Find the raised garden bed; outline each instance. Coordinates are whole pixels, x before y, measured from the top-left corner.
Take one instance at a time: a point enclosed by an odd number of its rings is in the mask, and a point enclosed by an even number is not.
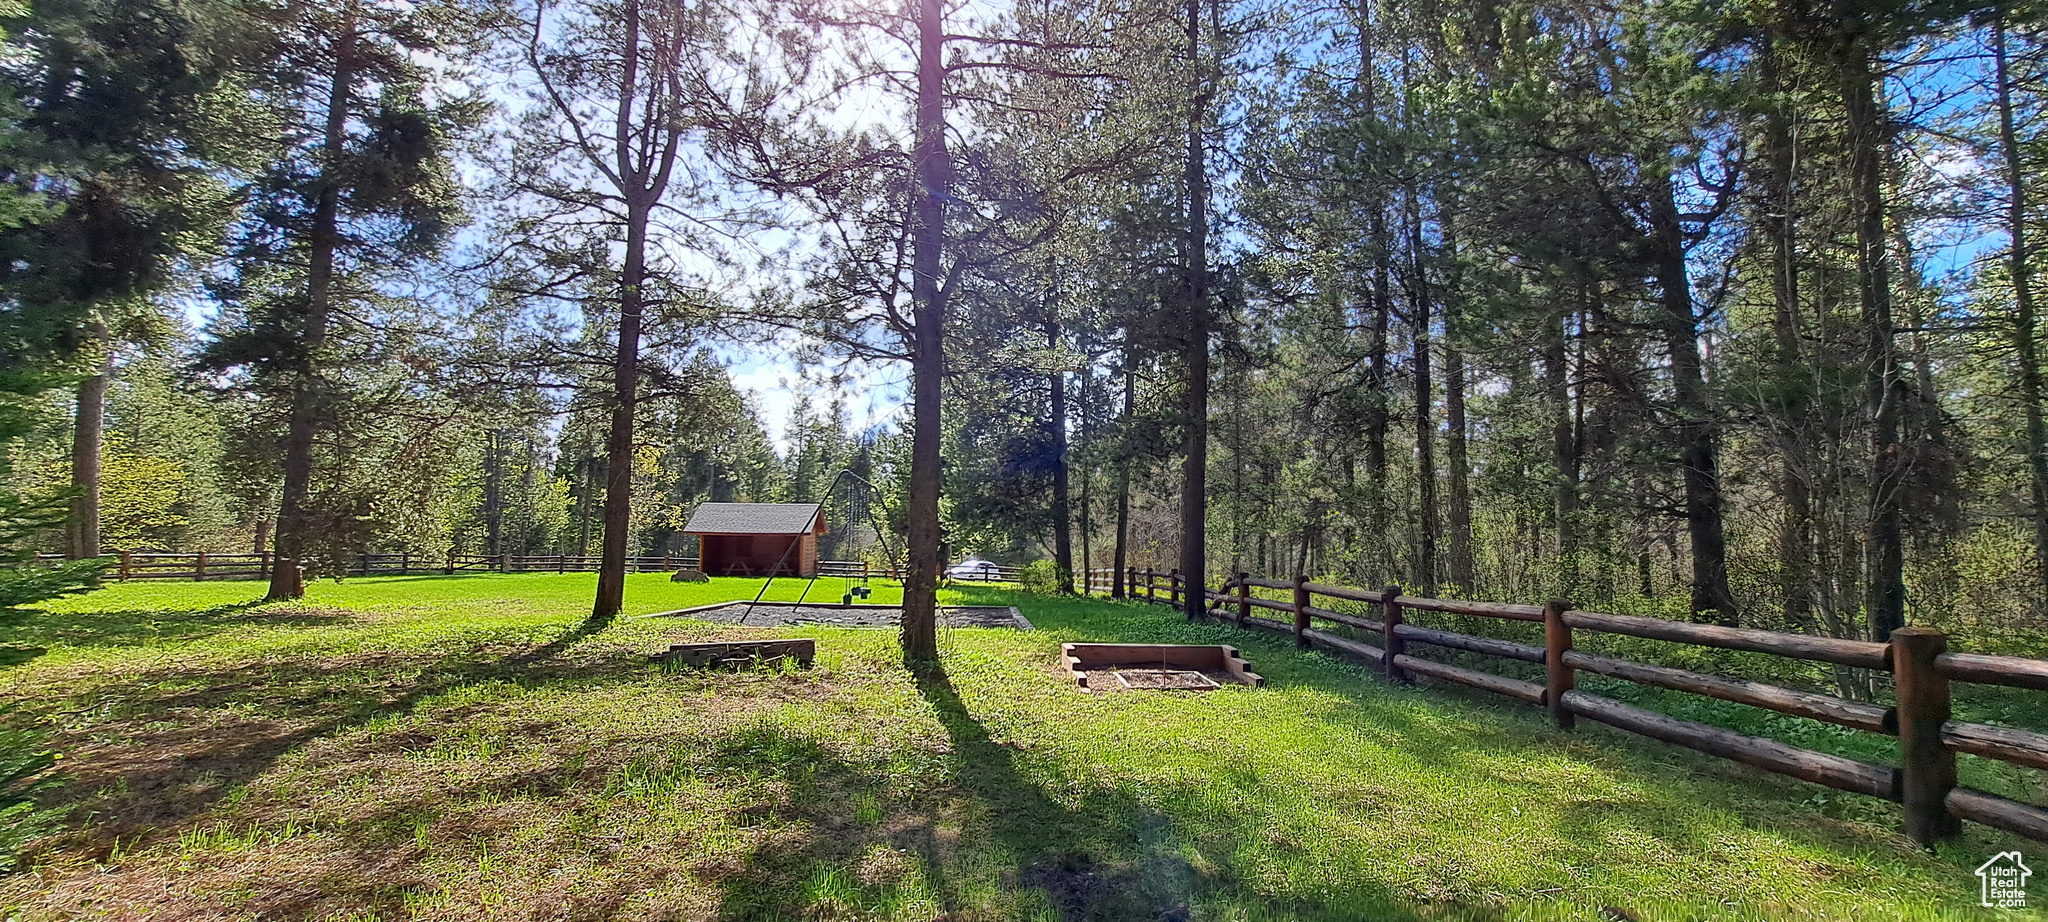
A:
[[[1062,644],[1062,661],[1084,691],[1160,690],[1208,691],[1232,684],[1259,687],[1265,684],[1233,646],[1221,645],[1166,645],[1087,643]]]

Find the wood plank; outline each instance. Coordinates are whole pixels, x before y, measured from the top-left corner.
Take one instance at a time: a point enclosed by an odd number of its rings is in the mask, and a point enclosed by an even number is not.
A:
[[[1943,745],[1952,750],[2014,763],[2048,771],[2048,734],[2014,728],[2000,727],[1970,722],[1950,721],[1941,726],[1940,736]]]
[[[815,657],[815,640],[806,638],[782,640],[707,642],[676,644],[656,658],[669,662],[694,667],[747,666],[757,661],[767,663],[791,658],[806,666],[812,664]]]
[[[1240,582],[1255,587],[1273,589],[1292,590],[1294,584],[1290,581],[1276,580],[1248,577]]]
[[[1409,597],[1403,596],[1400,601],[1403,606],[1408,608],[1512,620],[1538,622],[1542,620],[1543,607],[1519,604],[1479,602]]]
[[[1965,787],[1958,787],[1948,792],[1946,805],[1950,813],[1956,817],[2000,829],[2039,841],[2048,842],[2048,809],[2038,806],[2011,800]]]
[[[1364,630],[1379,632],[1383,623],[1378,619],[1340,613],[1320,608],[1309,606],[1307,610],[1311,617]]]
[[[1376,604],[1382,601],[1382,594],[1377,592],[1310,582],[1306,586],[1312,595],[1319,595],[1351,601],[1356,601]]]
[[[1575,628],[1714,647],[1764,653],[1872,669],[1888,669],[1887,645],[1873,642],[1698,624],[1635,616],[1578,611],[1565,612],[1564,621]]]
[[[1332,649],[1356,657],[1376,666],[1381,665],[1385,652],[1376,646],[1310,629],[1302,633],[1311,642],[1312,646]]]
[[[1782,744],[1773,740],[1749,736],[1713,726],[1681,720],[1576,690],[1564,694],[1563,704],[1575,714],[1645,736],[1822,785],[1890,800],[1900,800],[1897,770]]]
[[[1571,650],[1564,655],[1564,662],[1573,668],[1647,685],[1692,693],[1877,733],[1891,733],[1887,718],[1887,708],[1821,694],[1802,692],[1778,686],[1660,666],[1642,664]]]
[[[1253,616],[1243,618],[1239,623],[1244,626],[1281,633],[1292,636],[1293,629],[1291,624],[1275,620]]]
[[[1541,685],[1423,659],[1403,654],[1394,657],[1395,666],[1404,672],[1444,680],[1519,699],[1532,704],[1543,704],[1545,691]]]
[[[1531,663],[1543,663],[1545,656],[1544,649],[1527,644],[1423,628],[1410,624],[1401,624],[1396,627],[1396,634],[1407,640],[1437,646],[1452,648]]]
[[[1946,653],[1936,657],[1936,669],[1952,680],[2044,690],[2048,690],[2048,661],[2005,656],[1959,653]]]

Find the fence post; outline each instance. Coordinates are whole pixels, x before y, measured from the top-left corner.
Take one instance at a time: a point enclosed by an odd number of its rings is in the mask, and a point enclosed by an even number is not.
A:
[[[1125,598],[1134,599],[1138,598],[1138,569],[1133,566],[1127,568],[1125,587]]]
[[[273,562],[272,552],[266,551],[259,551],[257,555],[259,559],[258,577],[262,578],[269,578]]]
[[[132,564],[132,552],[128,550],[123,550],[119,552],[119,579],[123,581],[127,580],[130,575]]]
[[[1170,568],[1168,575],[1169,602],[1176,608],[1180,607],[1181,602],[1180,591],[1180,581],[1178,568]]]
[[[207,555],[206,552],[199,552],[196,558],[194,579],[196,581],[205,579],[205,572]]]
[[[1238,575],[1239,602],[1237,618],[1237,624],[1241,627],[1250,615],[1251,608],[1250,601],[1250,588],[1249,583],[1250,573],[1241,571]]]
[[[1572,635],[1570,627],[1563,618],[1569,607],[1567,601],[1551,600],[1544,608],[1545,659],[1547,678],[1545,704],[1551,719],[1558,728],[1568,730],[1575,726],[1575,715],[1565,706],[1564,695],[1575,687],[1575,671],[1563,661],[1564,655],[1572,649]]]
[[[1402,588],[1397,584],[1391,584],[1383,590],[1382,606],[1383,620],[1382,630],[1383,660],[1383,672],[1390,681],[1406,681],[1406,674],[1397,667],[1395,661],[1397,657],[1405,654],[1405,641],[1396,631],[1403,622],[1402,607],[1398,601]]]
[[[1294,578],[1293,595],[1294,632],[1297,645],[1305,649],[1311,645],[1305,635],[1310,625],[1309,607],[1310,595],[1306,587],[1308,579],[1305,574],[1299,574]]]
[[[1941,743],[1941,727],[1952,715],[1949,682],[1936,668],[1935,658],[1946,651],[1947,635],[1927,628],[1909,627],[1892,631],[1889,650],[1894,674],[1897,727],[1901,759],[1901,790],[1907,836],[1924,847],[1959,833],[1959,822],[1946,808],[1946,797],[1957,784],[1955,754]]]
[[[409,552],[401,552],[401,575],[409,575]]]
[[[445,575],[452,575],[455,571],[455,562],[456,554],[452,547],[447,553],[447,559],[445,571]]]

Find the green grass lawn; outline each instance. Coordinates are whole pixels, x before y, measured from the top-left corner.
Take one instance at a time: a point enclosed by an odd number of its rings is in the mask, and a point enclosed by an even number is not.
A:
[[[1896,809],[1590,726],[1568,734],[1549,729],[1536,709],[1436,688],[1393,688],[1345,662],[1223,626],[1186,624],[1162,608],[961,587],[951,600],[1020,605],[1039,631],[942,630],[945,676],[919,683],[902,670],[891,631],[812,629],[765,633],[678,618],[638,618],[583,632],[591,574],[360,578],[313,586],[304,604],[262,606],[255,583],[132,583],[49,604],[0,629],[0,692],[54,732],[68,778],[51,803],[70,808],[66,828],[40,844],[29,870],[0,881],[0,918],[1220,920],[1287,919],[1779,919],[2020,918],[1977,909],[1974,867],[1999,849],[2048,850],[1977,828],[1930,854],[1898,836]],[[1271,686],[1198,695],[1085,695],[1056,667],[1057,643],[1073,639],[1237,643]],[[672,671],[648,659],[675,640],[780,635],[817,637],[820,659],[813,670]],[[759,581],[676,584],[653,573],[628,578],[628,612],[641,615],[754,594]],[[813,598],[838,599],[843,587],[824,579]]]

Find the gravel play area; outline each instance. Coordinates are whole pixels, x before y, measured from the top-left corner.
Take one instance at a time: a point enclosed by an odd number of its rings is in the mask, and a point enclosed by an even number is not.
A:
[[[849,627],[893,627],[899,624],[902,612],[900,607],[870,606],[849,607],[765,602],[753,606],[751,612],[745,603],[667,612],[661,616],[686,617],[752,627],[771,627],[808,624]],[[941,623],[949,627],[1009,628],[1029,630],[1033,627],[1014,606],[943,606],[940,610]]]

